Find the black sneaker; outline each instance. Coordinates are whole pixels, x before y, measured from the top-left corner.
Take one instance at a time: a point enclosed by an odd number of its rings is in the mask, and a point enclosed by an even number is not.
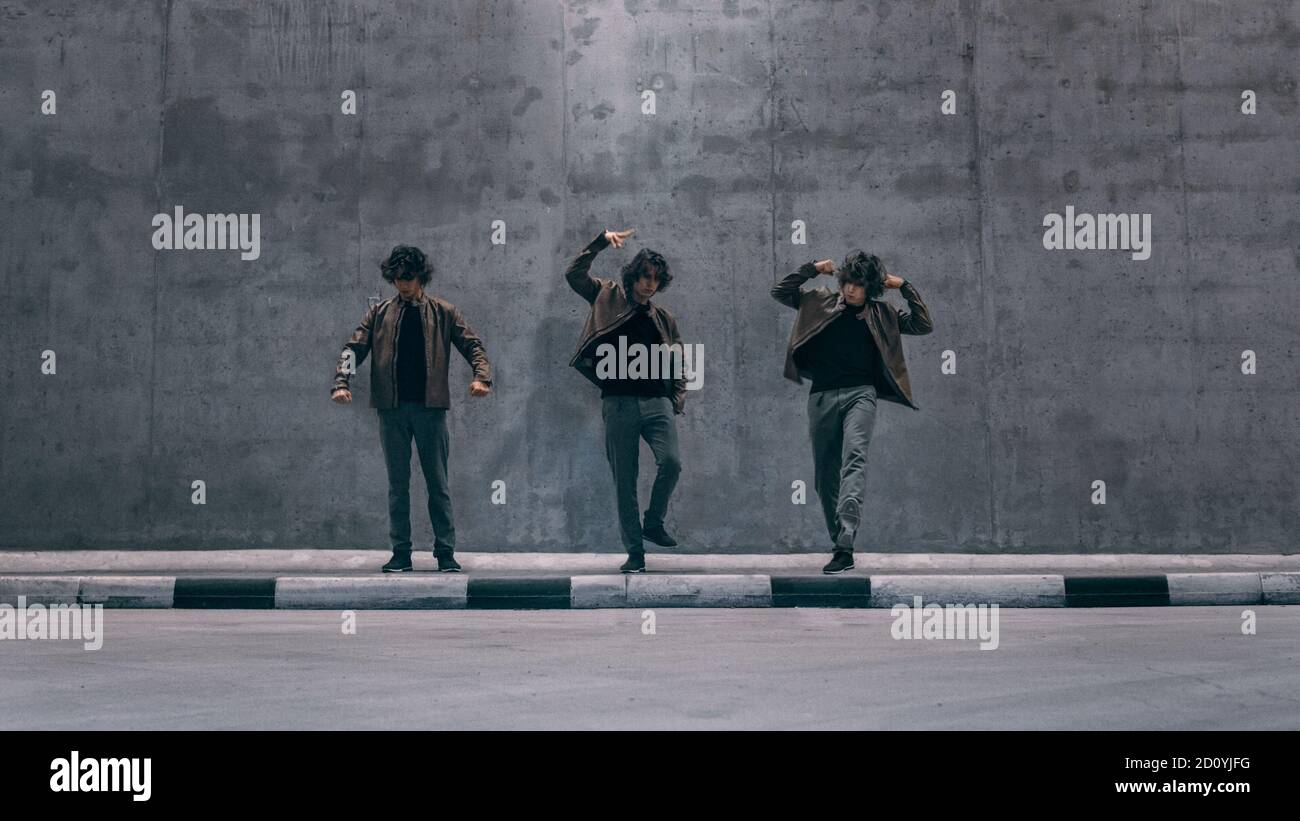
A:
[[[845,551],[835,551],[832,559],[823,569],[824,574],[838,574],[854,568],[853,556],[851,552]]]
[[[436,555],[439,572],[462,572],[462,567],[451,555],[441,556],[443,555]]]
[[[640,555],[634,556],[630,555],[627,560],[620,568],[621,573],[639,573],[645,571],[645,562],[644,555]]]
[[[410,553],[394,553],[392,557],[382,568],[382,572],[408,572],[413,570]]]
[[[653,527],[647,526],[643,526],[643,537],[658,545],[668,547],[672,547],[678,544],[666,531],[662,524]]]

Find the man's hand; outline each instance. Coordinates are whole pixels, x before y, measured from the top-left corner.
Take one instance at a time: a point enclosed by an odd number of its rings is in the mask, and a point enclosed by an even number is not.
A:
[[[883,287],[888,288],[899,288],[903,284],[904,279],[891,273],[886,273],[883,283]]]
[[[835,269],[835,265],[833,261],[829,259],[814,262],[817,271],[821,274],[833,274]]]
[[[331,400],[340,404],[349,404],[352,400],[352,396],[349,389],[339,388],[333,391],[331,395]]]
[[[604,235],[608,242],[615,248],[621,248],[626,239],[634,234],[634,229],[629,229],[622,231],[617,231],[605,230]]]
[[[489,395],[491,389],[489,385],[481,381],[476,380],[471,383],[469,390],[471,396],[480,397]]]

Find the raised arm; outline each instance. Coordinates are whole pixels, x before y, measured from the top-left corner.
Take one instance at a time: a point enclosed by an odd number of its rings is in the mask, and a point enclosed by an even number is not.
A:
[[[572,289],[590,303],[594,301],[599,291],[599,287],[595,280],[589,275],[588,270],[597,253],[609,244],[604,231],[601,231],[580,253],[570,264],[565,273],[565,278]]]
[[[829,259],[817,262],[807,262],[775,284],[770,291],[771,296],[779,302],[792,308],[798,309],[802,293],[801,287],[804,282],[823,273],[830,273],[833,269],[833,263]]]
[[[372,332],[378,305],[372,305],[367,308],[360,325],[356,328],[340,353],[336,366],[336,371],[331,393],[340,390],[349,390],[349,382],[351,374],[345,369],[347,353],[350,349],[353,353],[355,369],[359,369],[371,349]]]
[[[907,301],[910,311],[897,309],[900,332],[904,334],[921,335],[929,334],[933,329],[933,324],[927,307],[915,287],[908,281],[904,279],[900,286],[900,292]]]

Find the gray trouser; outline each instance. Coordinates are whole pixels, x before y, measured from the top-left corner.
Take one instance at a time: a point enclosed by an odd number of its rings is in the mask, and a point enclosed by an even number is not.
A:
[[[813,449],[816,489],[830,537],[836,550],[852,551],[859,524],[866,477],[867,455],[876,415],[877,396],[875,386],[866,385],[810,393],[808,400],[809,431]]]
[[[622,542],[629,555],[644,555],[637,491],[640,439],[644,438],[651,448],[657,467],[649,505],[645,514],[645,527],[661,526],[681,469],[673,407],[668,397],[609,396],[602,399],[602,414],[604,421],[606,454],[613,474]]]
[[[423,401],[400,401],[396,409],[378,409],[381,440],[386,464],[389,486],[388,494],[391,544],[394,553],[411,552],[410,493],[411,442],[414,438],[428,493],[428,511],[435,538],[434,554],[451,556],[455,547],[455,534],[449,490],[447,465],[449,450],[449,440],[445,409],[425,408]]]

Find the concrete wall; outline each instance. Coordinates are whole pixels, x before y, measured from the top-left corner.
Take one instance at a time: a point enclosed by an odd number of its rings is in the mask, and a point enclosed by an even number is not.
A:
[[[660,300],[706,353],[705,385],[678,420],[685,468],[668,520],[686,551],[826,550],[812,482],[803,388],[780,376],[793,313],[768,297],[771,282],[804,261],[868,248],[917,285],[933,311],[935,333],[904,340],[918,411],[882,402],[872,450],[862,550],[957,552],[1289,552],[1300,528],[1297,306],[1300,155],[1296,83],[1300,6],[1292,2],[760,2],[244,2],[9,2],[0,31],[0,344],[0,546],[7,548],[386,547],[386,483],[365,363],[351,407],[327,401],[334,359],[373,295],[390,295],[377,263],[398,242],[423,246],[439,269],[430,290],[458,305],[485,339],[498,376],[492,398],[469,401],[465,362],[453,365],[453,495],[462,550],[619,551],[596,390],[567,365],[587,307],[561,280],[565,264],[601,227],[638,229],[628,248],[601,255],[593,273],[608,276],[642,244],[665,252],[679,276]],[[1045,250],[1042,217],[1070,205],[1087,212],[1150,212],[1155,243],[1148,261],[1121,251]],[[261,214],[261,257],[244,261],[236,251],[154,251],[150,219],[179,205],[192,212]],[[412,497],[417,547],[430,545],[421,480]],[[358,91],[359,115],[339,112],[344,89]],[[791,504],[791,482],[809,482],[808,505]],[[791,245],[791,221],[807,222],[808,245]],[[507,244],[490,244],[491,222],[506,221]],[[507,505],[490,504],[494,479],[506,481]],[[1258,113],[1240,113],[1242,90],[1257,93]],[[57,92],[57,114],[40,113],[43,90]],[[40,373],[43,350],[57,352],[57,374]],[[956,92],[956,115],[939,113],[944,89]],[[656,114],[641,113],[641,90],[656,91]],[[207,504],[191,504],[193,480],[206,482]],[[1257,374],[1240,372],[1245,349],[1258,356]],[[1093,504],[1093,480],[1106,482],[1106,504]]]

